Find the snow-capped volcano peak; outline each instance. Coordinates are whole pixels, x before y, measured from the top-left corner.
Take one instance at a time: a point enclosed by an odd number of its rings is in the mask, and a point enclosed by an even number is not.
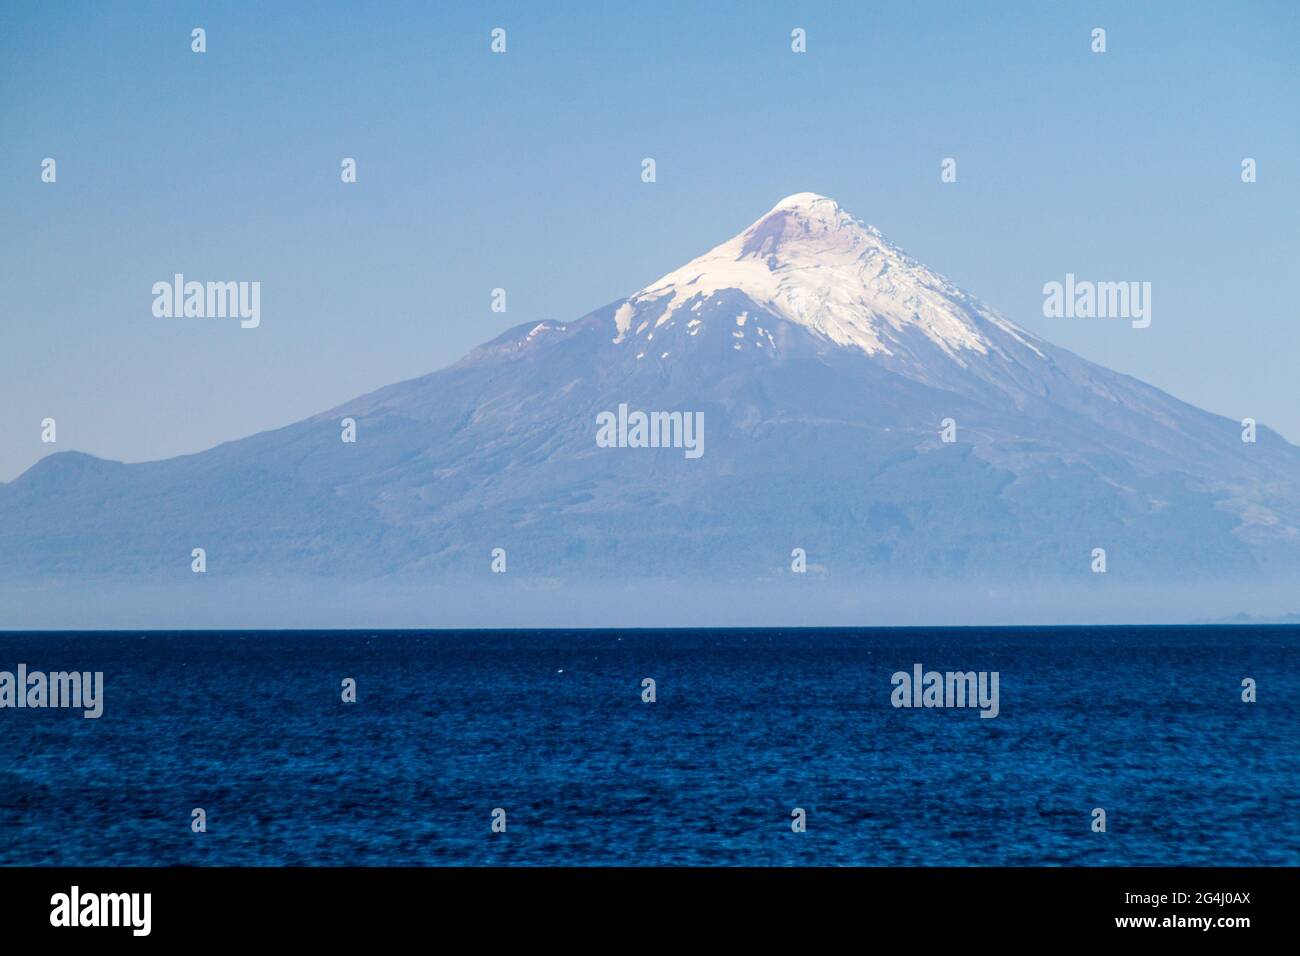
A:
[[[868,241],[879,243],[882,237],[875,228],[860,222],[842,209],[833,199],[811,192],[793,194],[782,200],[738,237],[745,239],[743,252],[748,255],[770,253],[789,245],[814,246],[852,251]]]
[[[888,355],[917,330],[961,365],[963,350],[985,354],[995,347],[980,325],[989,322],[1028,345],[1028,336],[898,249],[876,229],[854,218],[831,198],[804,191],[786,197],[741,233],[632,295],[616,313],[616,343],[627,339],[634,319],[653,309],[655,327],[669,321],[676,310],[695,298],[734,288],[774,314],[837,344]]]

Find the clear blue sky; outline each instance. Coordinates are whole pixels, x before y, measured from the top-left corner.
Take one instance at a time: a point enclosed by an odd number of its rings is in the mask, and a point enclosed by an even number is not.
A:
[[[631,292],[740,230],[786,194],[823,192],[1005,315],[1048,339],[1218,413],[1255,417],[1300,441],[1300,307],[1300,3],[823,3],[648,4],[6,3],[0,13],[0,480],[10,480],[52,448],[38,442],[41,418],[59,420],[58,447],[129,461],[170,456],[292,422],[376,387],[446,366],[476,344],[521,321],[573,318]],[[1125,323],[1042,318],[1042,285],[1069,271],[1083,278],[1153,282],[1153,326],[1138,332]],[[177,272],[199,279],[262,281],[262,325],[153,318],[150,285]],[[339,183],[341,157],[358,159],[359,183]],[[939,160],[958,158],[958,183],[940,184]],[[508,30],[508,54],[489,53],[490,29]],[[507,288],[509,312],[490,312],[490,289]],[[1240,183],[1242,157],[1258,160],[1259,182]],[[808,54],[789,52],[794,26],[808,30]],[[58,184],[40,183],[40,161],[58,160]],[[1108,53],[1090,53],[1089,32],[1108,30]],[[207,29],[208,53],[190,52],[192,27]],[[658,183],[640,182],[643,156],[657,159]]]

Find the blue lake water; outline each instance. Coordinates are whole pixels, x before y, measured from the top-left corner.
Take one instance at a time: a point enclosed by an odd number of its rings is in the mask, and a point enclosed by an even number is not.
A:
[[[69,710],[0,709],[0,864],[280,864],[1167,865],[1300,865],[1300,628],[1282,627],[591,631],[0,633],[0,669],[104,671],[104,714],[96,721]],[[891,706],[891,675],[920,663],[928,670],[998,671],[1000,716],[983,720],[976,709],[901,709]],[[191,809],[207,811],[207,833],[191,833]],[[1107,811],[1107,833],[1090,832],[1094,807]],[[341,702],[341,681],[357,680],[358,702]],[[506,809],[506,833],[491,833],[492,809]],[[1258,702],[1241,702],[1244,677],[1257,681]],[[807,833],[790,830],[795,806],[807,811]],[[656,680],[657,701],[643,703],[641,681]]]

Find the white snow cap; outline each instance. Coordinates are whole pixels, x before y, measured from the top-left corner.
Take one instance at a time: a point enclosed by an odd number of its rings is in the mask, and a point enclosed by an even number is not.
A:
[[[663,325],[680,305],[700,294],[706,296],[725,289],[737,289],[771,312],[840,345],[859,348],[869,354],[892,354],[888,344],[907,327],[917,328],[960,364],[960,351],[988,352],[992,344],[972,320],[972,313],[1000,327],[1033,349],[1031,337],[895,247],[876,229],[859,221],[826,196],[804,191],[785,198],[743,232],[631,296],[619,311],[626,323],[635,308],[671,297],[655,325]]]

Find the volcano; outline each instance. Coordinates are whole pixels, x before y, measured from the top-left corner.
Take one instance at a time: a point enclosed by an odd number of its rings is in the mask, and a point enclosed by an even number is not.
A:
[[[448,368],[367,394],[308,419],[196,454],[158,462],[124,465],[73,452],[50,455],[0,490],[0,587],[148,584],[161,589],[193,587],[192,549],[205,549],[208,576],[260,581],[403,582],[416,587],[489,577],[495,548],[507,554],[505,578],[561,589],[576,582],[688,581],[699,587],[758,588],[795,577],[795,552],[805,555],[804,577],[856,587],[863,582],[969,582],[1019,588],[1040,580],[1097,580],[1096,550],[1104,549],[1106,575],[1132,582],[1283,579],[1300,567],[1300,450],[1262,426],[1254,443],[1242,442],[1242,426],[1058,348],[1014,324],[914,259],[823,195],[799,193],[782,200],[741,233],[642,289],[573,321],[532,322],[507,331]],[[651,432],[689,415],[707,437],[696,456],[658,442],[597,442],[598,422],[623,408],[661,415]],[[355,422],[355,442],[341,441],[344,418]]]

